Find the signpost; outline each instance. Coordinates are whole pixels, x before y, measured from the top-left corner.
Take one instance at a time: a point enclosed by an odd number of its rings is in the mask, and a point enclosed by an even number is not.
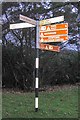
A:
[[[36,21],[28,17],[21,15],[20,14],[19,19],[25,22],[29,23],[33,25],[36,25]]]
[[[60,17],[49,18],[51,19],[42,20],[40,21],[40,25],[45,25],[53,23],[60,22],[64,21],[64,16],[58,16]]]
[[[50,25],[44,26],[40,26],[40,42],[44,42],[42,43],[47,42],[60,42],[68,40],[68,23],[64,23],[62,24]]]
[[[54,30],[56,31],[44,32],[40,32],[40,37],[42,37],[45,36],[43,37],[47,36],[60,35],[68,34],[68,30]]]
[[[16,29],[25,28],[34,27],[36,26],[29,23],[17,23],[15,24],[10,24],[10,29]]]
[[[39,82],[39,47],[40,49],[39,42],[39,21],[37,21],[36,24],[36,63],[35,67],[36,65],[35,70],[35,110],[37,113],[38,109],[38,90],[39,84],[38,86]]]
[[[53,36],[49,36],[45,37],[47,36],[43,37],[40,37],[40,42],[44,43],[49,42],[61,42],[69,40],[68,39],[68,35],[55,35]]]
[[[40,49],[47,50],[51,51],[60,52],[60,47],[59,46],[55,46],[47,44],[40,44]]]
[[[62,29],[68,29],[68,23],[62,23],[64,24],[60,23],[62,24],[49,25],[44,26],[40,26],[40,32],[41,32],[45,31],[43,32],[47,31],[45,32],[49,31],[53,31],[57,29],[61,30]]]
[[[29,27],[36,27],[36,60],[35,69],[36,67],[35,72],[35,110],[37,113],[38,109],[38,95],[39,79],[39,49],[52,51],[59,52],[60,52],[60,48],[59,46],[55,46],[47,44],[43,44],[43,43],[48,42],[60,42],[68,40],[68,25],[67,23],[52,25],[49,24],[54,23],[65,21],[64,20],[64,16],[61,16],[48,19],[40,21],[36,21],[28,17],[21,15],[19,17],[20,21],[21,20],[25,22],[26,23],[22,23],[10,24],[10,29],[28,28]],[[45,25],[47,26],[42,26]]]

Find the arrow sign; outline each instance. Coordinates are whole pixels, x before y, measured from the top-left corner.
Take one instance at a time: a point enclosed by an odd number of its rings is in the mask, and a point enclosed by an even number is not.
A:
[[[63,36],[62,34],[62,36],[56,35],[52,36],[46,37],[41,37],[40,40],[40,42],[58,42],[67,41],[68,39],[68,35]]]
[[[68,23],[65,23],[61,24],[52,25],[40,26],[40,32],[52,31],[56,30],[60,29],[58,30],[63,29],[68,29]]]
[[[58,16],[60,17],[49,18],[51,19],[42,20],[40,21],[40,25],[44,25],[53,23],[60,22],[64,21],[64,16]]]
[[[15,24],[10,24],[10,29],[14,29],[25,28],[34,27],[36,26],[28,23],[17,23]]]
[[[21,15],[19,17],[20,20],[24,21],[33,25],[36,25],[36,21],[28,17]]]
[[[68,34],[68,30],[64,30],[66,29],[62,30],[57,30],[49,32],[40,32],[40,37],[47,37],[55,35],[61,35]]]
[[[40,26],[40,42],[60,42],[68,40],[68,23],[61,23],[63,24],[50,25],[44,26]]]
[[[60,52],[60,47],[59,46],[55,46],[47,44],[40,44],[40,49],[53,51],[58,52]]]

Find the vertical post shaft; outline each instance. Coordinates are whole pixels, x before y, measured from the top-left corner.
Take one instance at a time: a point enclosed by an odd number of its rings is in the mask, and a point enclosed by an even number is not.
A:
[[[39,111],[38,110],[38,96],[39,82],[39,21],[37,21],[36,30],[36,63],[35,76],[35,112]]]

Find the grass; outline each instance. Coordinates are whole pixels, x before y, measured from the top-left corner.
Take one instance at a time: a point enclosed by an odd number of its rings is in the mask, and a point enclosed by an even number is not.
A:
[[[11,92],[3,92],[3,111],[2,109],[3,115],[2,113],[3,118],[78,118],[78,88],[76,87],[67,87],[69,88],[60,89],[52,91],[44,92],[39,92],[39,111],[37,112],[34,111],[34,94],[33,92],[31,93]]]

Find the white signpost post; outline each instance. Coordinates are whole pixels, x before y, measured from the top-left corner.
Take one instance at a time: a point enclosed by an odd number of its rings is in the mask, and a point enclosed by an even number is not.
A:
[[[41,44],[41,42],[56,42],[57,39],[57,42],[60,42],[68,39],[68,25],[67,23],[62,25],[63,24],[59,25],[50,25],[48,24],[60,22],[64,21],[64,16],[61,16],[48,19],[40,21],[36,21],[28,17],[21,15],[19,17],[20,21],[21,20],[25,22],[26,23],[22,23],[10,24],[10,29],[14,29],[25,28],[32,27],[36,27],[36,62],[35,69],[36,67],[35,74],[35,110],[37,113],[38,109],[38,96],[39,80],[39,49],[48,50],[58,52],[60,52],[60,47],[58,46],[54,46],[47,44]],[[57,27],[60,27],[61,25],[61,28],[66,28],[63,30],[55,31],[53,30]],[[49,25],[47,26],[42,26],[44,25]],[[64,32],[65,36],[63,34]],[[62,33],[62,37],[61,35]]]

